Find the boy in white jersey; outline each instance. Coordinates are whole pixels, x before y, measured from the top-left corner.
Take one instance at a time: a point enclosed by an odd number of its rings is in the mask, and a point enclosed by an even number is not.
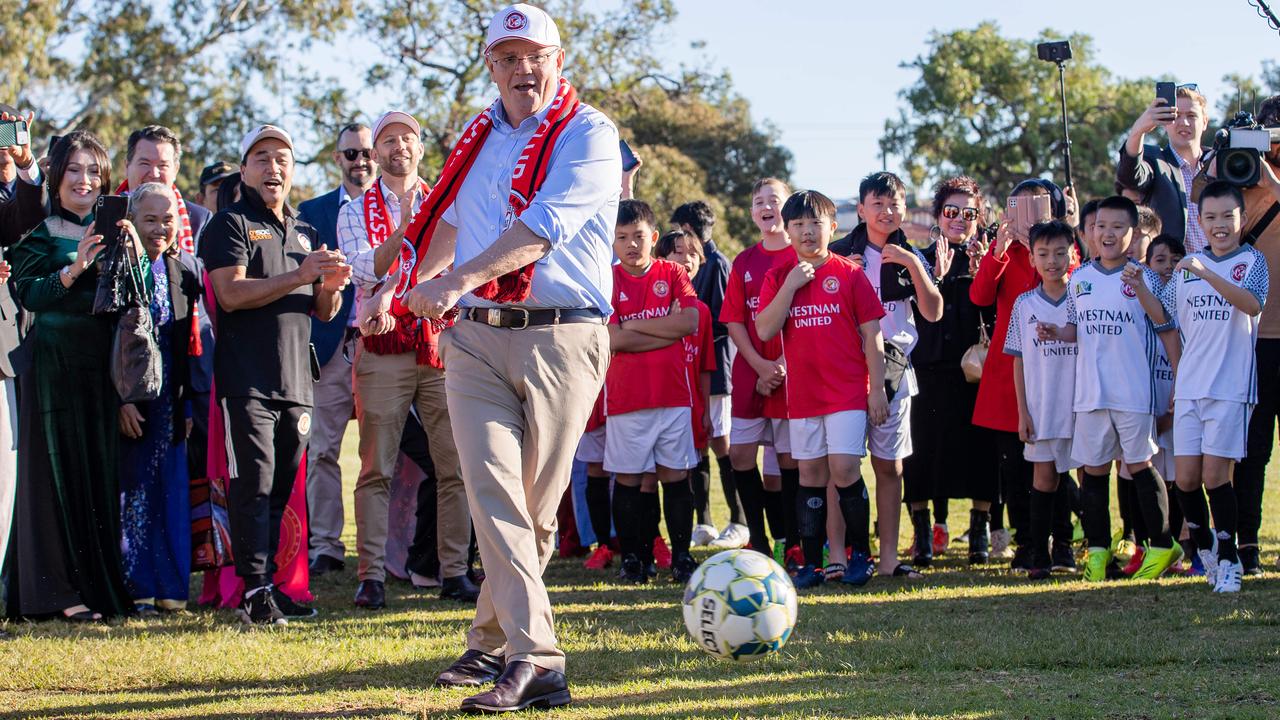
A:
[[[1157,274],[1124,256],[1138,222],[1137,206],[1125,197],[1114,196],[1099,202],[1095,223],[1099,256],[1072,274],[1067,301],[1077,322],[1061,327],[1043,322],[1038,329],[1041,340],[1058,339],[1078,343],[1074,404],[1073,462],[1085,466],[1081,490],[1082,522],[1089,547],[1084,579],[1095,582],[1120,574],[1112,561],[1109,500],[1109,473],[1111,461],[1119,456],[1130,472],[1138,495],[1138,505],[1151,538],[1136,578],[1157,578],[1182,557],[1182,549],[1170,536],[1166,486],[1149,461],[1155,452],[1154,431],[1155,416],[1154,367],[1158,355],[1156,343],[1165,342],[1176,372],[1178,348],[1174,317],[1156,294],[1163,287]]]
[[[859,262],[881,301],[886,316],[880,320],[885,343],[886,381],[890,393],[889,418],[882,424],[868,428],[868,447],[876,480],[877,526],[880,552],[878,573],[920,578],[915,569],[897,561],[898,533],[902,506],[902,461],[912,453],[910,438],[910,400],[919,390],[908,358],[919,339],[910,302],[915,302],[923,318],[934,323],[942,318],[943,299],[932,278],[932,269],[919,251],[909,245],[901,228],[906,212],[906,188],[900,178],[886,171],[870,174],[860,182],[857,212],[861,223],[846,237],[831,244],[831,252]],[[844,544],[835,524],[829,528],[829,544],[834,548]],[[861,558],[851,558],[848,572],[862,573]],[[835,564],[842,560],[843,553],[831,553]]]
[[[1258,397],[1254,348],[1258,335],[1259,317],[1270,286],[1266,258],[1253,247],[1240,245],[1244,221],[1244,201],[1239,189],[1221,180],[1208,185],[1200,197],[1200,222],[1209,246],[1180,260],[1164,295],[1174,305],[1183,346],[1174,392],[1174,440],[1178,496],[1207,577],[1216,592],[1239,592],[1243,573],[1235,542],[1238,519],[1237,501],[1232,483],[1233,464],[1245,455],[1248,420]],[[1215,534],[1210,531],[1208,512],[1211,506]],[[1208,508],[1200,485],[1208,491]]]
[[[1050,577],[1052,564],[1049,548],[1054,502],[1061,474],[1076,467],[1071,458],[1075,366],[1077,353],[1076,344],[1055,340],[1041,341],[1036,329],[1042,322],[1063,327],[1076,322],[1067,298],[1067,278],[1071,264],[1071,251],[1074,234],[1070,225],[1060,221],[1035,224],[1028,233],[1031,261],[1041,279],[1041,286],[1020,295],[1013,305],[1003,352],[1014,357],[1014,383],[1019,415],[1019,437],[1025,443],[1024,458],[1034,466],[1033,486],[1030,495],[1031,565],[1027,575],[1032,579],[1044,579]]]

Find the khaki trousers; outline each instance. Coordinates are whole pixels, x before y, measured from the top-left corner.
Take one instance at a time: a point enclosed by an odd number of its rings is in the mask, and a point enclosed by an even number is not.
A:
[[[308,477],[306,485],[310,539],[310,561],[324,555],[344,561],[346,549],[341,539],[345,521],[342,479],[339,461],[342,442],[353,408],[352,368],[340,345],[322,369],[320,380],[314,384],[314,403],[312,431],[308,460]]]
[[[610,356],[608,334],[604,324],[578,323],[515,330],[495,328],[465,319],[442,335],[440,345],[448,372],[446,379],[448,401],[479,549],[486,573],[467,647],[561,672],[564,668],[564,653],[557,647],[549,598],[541,576],[553,553],[557,508],[569,482],[574,450],[602,385]]]
[[[437,477],[438,553],[442,577],[454,577],[466,574],[470,527],[465,489],[459,472],[458,456],[445,397],[445,376],[442,371],[426,365],[417,365],[414,352],[391,355],[380,355],[368,352],[360,345],[357,350],[354,375],[361,469],[354,492],[359,580],[385,581],[385,551],[388,533],[390,486],[410,405],[415,406],[426,434]]]

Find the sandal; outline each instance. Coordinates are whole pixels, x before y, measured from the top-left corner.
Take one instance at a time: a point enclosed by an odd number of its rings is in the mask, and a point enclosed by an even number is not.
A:
[[[93,612],[87,607],[83,605],[73,606],[62,611],[62,619],[68,622],[75,623],[93,623],[102,621],[103,617],[100,613]]]
[[[888,575],[894,577],[900,577],[912,580],[924,579],[924,575],[912,566],[906,563],[899,563]]]

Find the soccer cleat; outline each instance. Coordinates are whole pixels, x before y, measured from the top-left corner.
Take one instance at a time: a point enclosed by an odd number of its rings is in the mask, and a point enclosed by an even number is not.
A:
[[[672,564],[672,578],[674,582],[681,584],[686,584],[699,565],[689,552],[684,552],[675,557]]]
[[[1030,570],[1035,564],[1033,560],[1033,552],[1030,546],[1026,545],[1018,545],[1013,555],[1010,565],[1010,569],[1014,571],[1026,570]]]
[[[606,545],[600,544],[596,548],[584,563],[584,568],[592,570],[603,570],[611,565],[613,560],[614,554]]]
[[[741,548],[747,545],[750,539],[750,534],[748,528],[744,525],[736,523],[730,523],[718,536],[716,539],[710,542],[710,547],[718,549],[734,549]]]
[[[1011,538],[1008,529],[1001,528],[990,532],[990,544],[989,559],[998,559],[1011,560],[1014,554],[1010,547]]]
[[[287,618],[292,619],[304,619],[314,617],[319,614],[318,609],[297,603],[277,587],[273,585],[270,591],[273,597],[273,601],[282,614]]]
[[[1145,548],[1144,559],[1141,567],[1132,577],[1137,580],[1156,579],[1164,574],[1171,566],[1182,558],[1183,554],[1181,546],[1175,542],[1171,548],[1164,548],[1152,547],[1148,544]]]
[[[786,539],[775,539],[772,548],[772,554],[774,561],[781,565],[785,565],[786,545]]]
[[[1108,579],[1108,567],[1111,563],[1112,553],[1109,548],[1091,547],[1087,550],[1084,572],[1084,581],[1089,582],[1101,582]]]
[[[842,578],[846,570],[846,566],[838,563],[830,563],[823,567],[822,572],[826,581],[836,581]]]
[[[1205,576],[1206,572],[1205,567],[1201,560],[1198,552],[1195,554],[1190,556],[1190,567],[1186,570],[1186,575],[1191,576]]]
[[[270,585],[255,592],[250,596],[245,598],[236,613],[243,624],[255,626],[283,626],[288,624],[286,617],[277,605]]]
[[[1134,576],[1138,571],[1142,567],[1145,555],[1145,551],[1143,547],[1139,547],[1132,554],[1129,561],[1122,571],[1126,576]]]
[[[1260,551],[1257,545],[1238,546],[1238,554],[1243,573],[1244,575],[1253,576],[1262,576],[1264,573],[1260,559]]]
[[[1040,567],[1038,568],[1032,568],[1027,571],[1028,580],[1037,581],[1049,579],[1052,575],[1052,571],[1048,568]]]
[[[813,566],[809,565],[805,565],[800,568],[792,581],[793,586],[798,590],[810,589],[822,585],[825,581],[824,574]]]
[[[1223,559],[1219,561],[1215,574],[1217,579],[1214,588],[1214,593],[1236,593],[1241,591],[1242,579],[1244,572],[1242,564],[1238,562],[1234,563]]]
[[[622,558],[619,579],[625,583],[636,584],[644,584],[648,582],[649,577],[644,564],[636,555],[628,554]]]
[[[932,541],[933,552],[935,556],[940,556],[944,554],[950,542],[948,528],[946,524],[935,523],[933,526]]]
[[[691,537],[691,544],[696,547],[701,547],[709,545],[718,538],[718,532],[714,526],[706,524],[698,524],[693,529]]]
[[[786,550],[785,559],[786,561],[784,565],[788,570],[793,570],[805,564],[803,551],[800,545],[793,545]]]
[[[1217,575],[1217,570],[1219,566],[1218,549],[1218,540],[1214,532],[1212,548],[1206,549],[1197,549],[1196,554],[1192,558],[1193,567],[1198,563],[1203,571],[1202,573],[1209,585],[1216,589]]]
[[[1078,545],[1083,544],[1085,538],[1082,523],[1073,523],[1073,532],[1071,540],[1071,545]]]
[[[853,552],[840,582],[855,586],[864,586],[871,578],[876,570],[871,557],[867,554],[860,552]]]
[[[1077,572],[1078,568],[1071,543],[1054,541],[1052,545],[1051,554],[1051,570],[1057,572]]]
[[[658,568],[667,569],[672,567],[672,554],[664,538],[659,536],[654,538],[653,545],[653,558]]]

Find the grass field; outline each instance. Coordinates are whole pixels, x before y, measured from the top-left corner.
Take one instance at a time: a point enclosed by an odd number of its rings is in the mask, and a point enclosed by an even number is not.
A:
[[[874,579],[866,589],[826,588],[802,596],[797,631],[781,655],[736,666],[699,653],[679,621],[680,588],[666,581],[640,588],[615,585],[611,575],[591,574],[576,561],[556,559],[547,574],[576,703],[551,717],[631,720],[641,718],[1280,718],[1280,574],[1274,571],[1280,538],[1280,483],[1272,466],[1263,541],[1269,577],[1249,580],[1238,597],[1215,596],[1202,580],[1182,579],[1089,586],[1068,577],[1035,586],[1005,570],[964,568],[959,545],[924,581]],[[461,653],[470,611],[399,583],[388,586],[389,609],[375,613],[355,610],[349,602],[355,585],[353,556],[345,573],[313,582],[321,617],[276,630],[242,631],[229,613],[198,610],[178,617],[127,621],[87,628],[56,622],[5,625],[13,637],[0,643],[0,714],[5,717],[184,718],[393,718],[442,717],[453,714],[466,692],[431,688],[434,675]],[[347,479],[355,479],[354,432],[348,432],[344,461]],[[951,507],[953,530],[968,516],[963,502]]]

